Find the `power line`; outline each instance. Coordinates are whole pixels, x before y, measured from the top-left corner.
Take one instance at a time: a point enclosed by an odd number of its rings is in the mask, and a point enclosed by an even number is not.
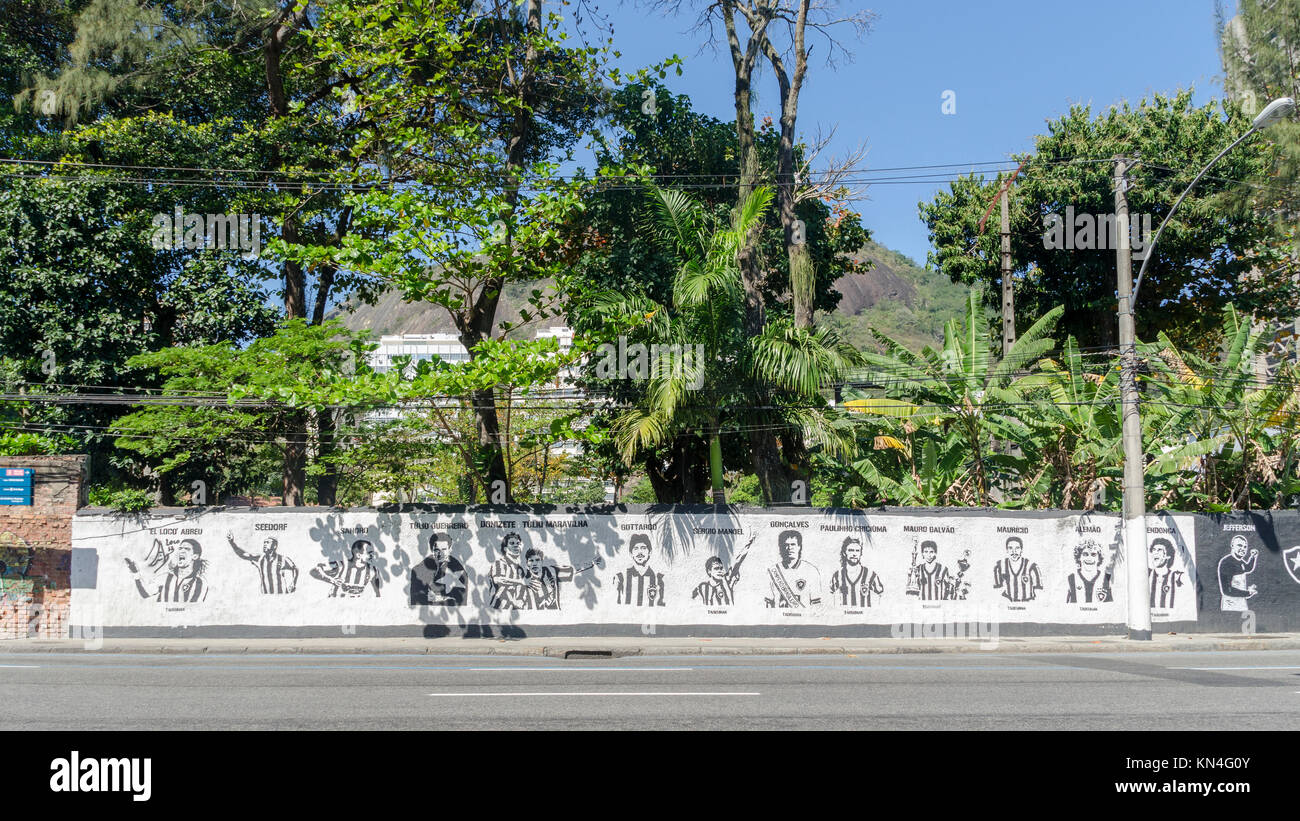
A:
[[[652,175],[631,177],[588,177],[580,175],[535,175],[521,181],[467,170],[455,181],[427,181],[408,175],[368,182],[337,180],[306,180],[299,178],[256,180],[201,180],[155,177],[129,177],[3,172],[0,177],[71,182],[251,190],[272,188],[285,191],[362,192],[375,189],[396,188],[463,190],[470,182],[494,184],[504,191],[543,190],[547,184],[563,185],[582,180],[590,182],[599,191],[628,191],[643,190],[647,182],[665,180],[678,189],[738,188],[742,184],[739,173]],[[932,185],[952,182],[975,173],[975,166],[996,164],[1006,167],[983,169],[982,173],[1009,171],[1017,165],[1014,161],[1004,160],[866,169],[842,175],[832,171],[785,174],[771,172],[760,175],[760,182],[775,181],[792,175],[797,183],[808,184],[831,182],[847,185]],[[174,170],[165,166],[100,166],[90,164],[0,159],[0,163],[117,168],[125,170]],[[1110,158],[1072,158],[1040,161],[1038,165],[1061,165],[1111,162]],[[942,172],[880,176],[885,171],[970,168],[968,173]],[[237,173],[268,175],[281,172],[241,169]],[[189,169],[206,173],[220,173],[231,169]]]

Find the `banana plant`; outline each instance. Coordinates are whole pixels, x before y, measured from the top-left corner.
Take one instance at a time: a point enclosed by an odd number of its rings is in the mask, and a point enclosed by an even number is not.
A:
[[[1273,506],[1280,506],[1286,496],[1295,492],[1296,387],[1293,378],[1261,379],[1255,368],[1264,348],[1264,335],[1230,305],[1224,308],[1222,331],[1223,351],[1217,363],[1177,348],[1163,332],[1145,351],[1151,374],[1147,381],[1153,399],[1144,410],[1144,435],[1155,452],[1146,472],[1154,480],[1155,506],[1196,503],[1213,510],[1229,510],[1251,505],[1253,499],[1268,498]],[[1294,367],[1287,366],[1283,374],[1294,374]]]
[[[1030,427],[1023,419],[1023,407],[1034,404],[1029,392],[1042,386],[1042,375],[1034,371],[1035,365],[1056,345],[1048,335],[1064,311],[1059,307],[1047,312],[1018,338],[1004,357],[995,360],[978,290],[969,292],[963,324],[954,319],[946,324],[943,347],[913,352],[886,335],[872,331],[883,352],[863,353],[868,366],[860,376],[885,395],[870,395],[858,390],[845,404],[849,410],[867,417],[866,425],[873,431],[874,452],[853,464],[863,481],[885,498],[904,503],[919,496],[923,504],[987,505],[996,500],[994,486],[1009,487],[1042,457]],[[882,480],[891,478],[880,467],[894,468],[893,484]],[[1007,442],[1017,443],[1020,453],[1013,453]]]
[[[1033,402],[1020,417],[1034,433],[1042,459],[1037,470],[1025,478],[1018,506],[1036,508],[1093,509],[1100,494],[1096,491],[1118,486],[1122,478],[1122,466],[1115,460],[1120,448],[1121,425],[1118,410],[1118,370],[1107,362],[1103,374],[1090,373],[1086,368],[1076,339],[1070,335],[1063,347],[1059,361],[1047,358],[1038,363],[1039,379],[1023,381],[1024,386],[1034,385],[1040,389],[1030,393]]]

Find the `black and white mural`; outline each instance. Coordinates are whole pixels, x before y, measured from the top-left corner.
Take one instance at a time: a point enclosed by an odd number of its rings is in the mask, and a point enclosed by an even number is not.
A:
[[[379,572],[374,563],[375,552],[373,543],[365,539],[358,539],[352,542],[346,557],[318,564],[311,572],[312,577],[330,585],[328,597],[360,597],[370,589],[377,598],[380,594],[381,581]]]
[[[993,569],[993,586],[1008,602],[1026,602],[1035,600],[1039,592],[1043,590],[1041,573],[1037,564],[1025,557],[1023,539],[1018,536],[1012,536],[1007,539],[1005,544],[1007,556],[996,563]]]
[[[1249,600],[1258,594],[1258,586],[1250,582],[1250,576],[1257,568],[1259,550],[1249,547],[1249,540],[1245,535],[1239,534],[1232,537],[1229,550],[1218,562],[1218,586],[1222,611],[1249,611]]]
[[[412,606],[434,606],[455,607],[462,606],[466,600],[468,577],[463,563],[452,554],[451,538],[447,532],[434,531],[428,537],[425,558],[413,567],[409,574],[409,601]]]
[[[818,607],[822,603],[823,589],[819,569],[803,557],[803,536],[799,530],[785,530],[777,535],[780,560],[767,568],[770,583],[769,594],[765,599],[767,608],[797,609]]]
[[[207,562],[202,558],[203,547],[195,538],[159,540],[154,538],[143,561],[139,562],[129,556],[124,557],[124,563],[132,575],[135,587],[141,597],[147,600],[170,603],[188,603],[205,601],[209,591],[206,579]]]
[[[735,588],[740,576],[741,566],[757,536],[751,536],[742,549],[732,559],[729,567],[720,556],[710,556],[705,563],[706,580],[700,582],[692,592],[692,598],[707,607],[731,607],[735,602]]]
[[[1125,619],[1123,554],[1119,516],[1071,513],[1048,516],[975,511],[956,516],[937,511],[733,511],[725,509],[510,511],[446,507],[405,511],[316,509],[194,510],[124,517],[104,513],[82,514],[74,522],[74,547],[96,553],[73,592],[74,624],[80,589],[94,590],[105,624],[126,627],[232,625],[285,626],[478,624],[855,625],[987,620],[1060,624],[1118,624]],[[1155,621],[1195,621],[1198,610],[1195,526],[1189,515],[1151,517],[1149,589]],[[1220,564],[1215,608],[1252,596],[1257,561],[1251,547],[1233,543]]]
[[[269,535],[263,538],[260,553],[249,552],[242,549],[236,544],[233,537],[228,534],[227,539],[230,546],[238,557],[247,562],[255,568],[260,584],[260,591],[264,594],[288,594],[295,592],[298,576],[298,569],[291,559],[280,553],[278,539]]]
[[[1177,607],[1187,597],[1198,598],[1198,629],[1216,632],[1248,633],[1300,630],[1300,515],[1293,511],[1263,511],[1259,512],[1196,516],[1195,520],[1196,536],[1194,545],[1182,543],[1175,535],[1168,536],[1177,555],[1173,567],[1175,572],[1187,566],[1182,556],[1191,549],[1198,558],[1195,569],[1180,577],[1152,579],[1153,608],[1160,603],[1158,598],[1167,588]],[[1157,545],[1152,539],[1150,566],[1156,567]]]
[[[864,543],[858,537],[848,536],[843,540],[840,550],[840,566],[831,576],[830,591],[831,598],[842,606],[848,608],[867,608],[872,606],[884,592],[884,587],[879,575],[867,567],[863,562]]]

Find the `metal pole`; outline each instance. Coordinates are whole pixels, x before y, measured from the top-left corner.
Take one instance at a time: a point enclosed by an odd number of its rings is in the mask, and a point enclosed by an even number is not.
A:
[[[1127,161],[1117,157],[1114,177],[1115,197],[1115,234],[1117,241],[1118,314],[1121,375],[1122,440],[1124,459],[1123,492],[1123,532],[1124,560],[1127,572],[1127,604],[1129,639],[1150,641],[1152,624],[1148,594],[1147,535],[1145,519],[1144,468],[1136,375],[1137,361],[1128,205],[1125,191]]]

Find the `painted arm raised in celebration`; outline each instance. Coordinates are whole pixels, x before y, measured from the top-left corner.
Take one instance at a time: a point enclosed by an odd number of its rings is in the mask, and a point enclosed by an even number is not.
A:
[[[138,567],[134,561],[129,558],[125,558],[124,560],[128,568],[132,574],[137,589],[142,598],[149,599],[152,594],[148,591],[139,575]]]
[[[255,555],[243,550],[238,547],[232,535],[227,534],[227,539],[230,546],[239,558],[255,563],[259,558]]]

